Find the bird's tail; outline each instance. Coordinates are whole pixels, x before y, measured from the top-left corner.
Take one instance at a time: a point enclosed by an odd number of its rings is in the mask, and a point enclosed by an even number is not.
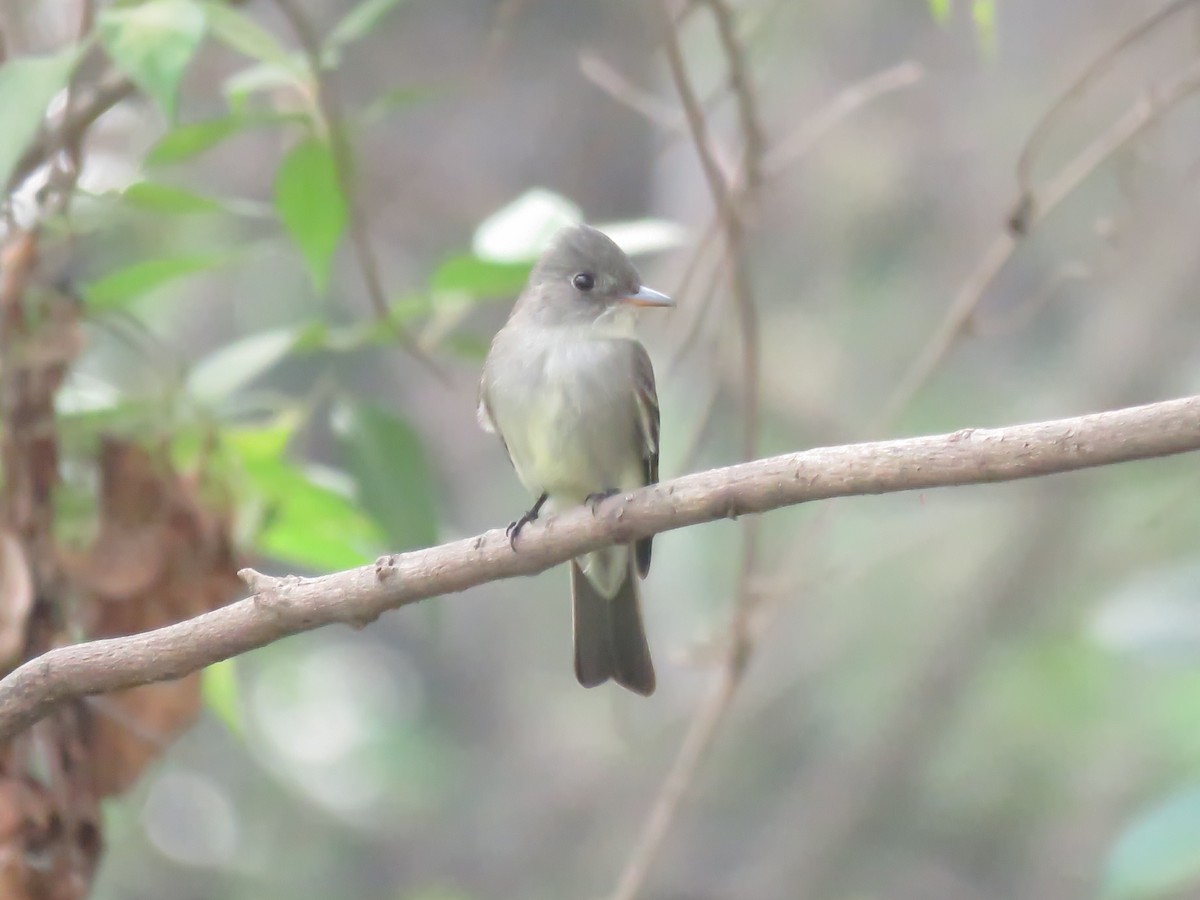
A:
[[[597,590],[576,561],[570,562],[573,609],[575,668],[578,681],[585,687],[595,687],[611,678],[624,687],[643,696],[650,696],[655,691],[656,679],[642,620],[637,580],[634,570],[634,553],[626,553],[625,576],[613,597],[606,597]]]

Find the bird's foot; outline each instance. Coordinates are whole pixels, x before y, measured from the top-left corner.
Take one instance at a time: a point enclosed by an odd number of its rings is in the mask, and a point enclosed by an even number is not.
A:
[[[538,514],[531,510],[509,524],[506,529],[506,535],[509,539],[510,546],[515,552],[516,548],[516,542],[520,532],[524,526],[538,518]]]
[[[616,488],[610,488],[603,491],[591,493],[586,496],[584,501],[589,507],[594,515],[596,515],[598,506],[602,501],[621,492]]]
[[[512,550],[516,551],[516,542],[520,532],[527,524],[538,519],[541,509],[547,498],[547,494],[543,493],[533,507],[516,520],[510,523],[505,530]]]

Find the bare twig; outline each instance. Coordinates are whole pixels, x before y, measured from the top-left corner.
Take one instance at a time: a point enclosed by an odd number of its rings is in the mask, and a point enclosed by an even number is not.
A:
[[[925,71],[917,62],[904,61],[846,86],[827,102],[804,119],[791,133],[776,141],[764,158],[764,172],[767,177],[775,177],[786,167],[806,155],[816,143],[858,110],[878,98],[916,84],[924,78]]]
[[[45,132],[26,149],[19,159],[9,180],[8,191],[19,185],[34,171],[49,160],[60,147],[78,145],[82,137],[95,121],[115,106],[135,93],[137,87],[124,76],[110,75],[87,94],[79,97],[73,108],[60,127],[51,132]]]
[[[698,260],[721,229],[725,234],[727,261],[733,273],[735,296],[748,298],[737,306],[740,313],[750,308],[748,274],[741,284],[743,294],[738,294],[739,265],[745,271],[741,215],[754,201],[763,176],[773,176],[806,152],[841,120],[876,96],[916,83],[924,73],[916,64],[904,62],[843,90],[784,144],[783,152],[767,153],[758,125],[754,99],[727,9],[719,0],[707,3],[713,8],[731,69],[731,81],[738,97],[746,151],[743,168],[719,194],[714,189],[720,175],[717,165],[706,163],[707,138],[703,118],[694,99],[678,50],[677,36],[669,30],[666,46],[669,62],[717,208],[715,219],[706,227],[687,269],[689,279],[698,267]],[[713,691],[697,711],[688,732],[618,882],[613,900],[630,900],[637,895],[678,810],[681,801],[734,698],[756,641],[751,624],[758,613],[760,593],[752,590],[757,544],[757,522],[749,521],[746,526],[734,611],[727,638],[728,654]],[[694,315],[674,353],[670,369],[674,371],[698,334],[704,314],[703,308]],[[751,441],[757,437],[758,386],[746,403],[754,412],[754,432],[748,414],[746,438]],[[758,358],[756,331],[753,345],[744,342],[743,359]],[[705,416],[713,411],[714,393]]]
[[[420,362],[442,382],[447,383],[446,375],[421,347],[417,341],[395,318],[391,312],[365,216],[354,182],[354,160],[340,98],[323,74],[321,58],[321,40],[313,24],[295,0],[273,0],[295,33],[313,80],[316,103],[327,134],[339,188],[347,207],[350,242],[370,301],[378,319],[388,325],[406,350]]]
[[[848,85],[808,116],[789,134],[767,149],[762,168],[766,180],[780,176],[784,170],[806,155],[824,137],[856,111],[879,97],[916,84],[924,77],[924,70],[917,63],[906,61],[873,74],[862,80]],[[706,226],[689,259],[684,280],[675,296],[683,296],[701,259],[711,253],[711,245],[719,233],[720,218],[715,216]],[[705,303],[693,313],[672,353],[666,372],[674,372],[696,340]],[[745,202],[741,185],[734,185],[739,206]]]
[[[748,190],[754,192],[762,182],[762,167],[766,144],[758,108],[757,95],[749,77],[745,51],[737,35],[733,14],[724,0],[698,0],[710,9],[724,53],[728,70],[730,87],[735,97],[744,144],[742,177]]]
[[[666,7],[660,4],[665,31],[664,47],[670,71],[683,107],[688,125],[726,240],[731,266],[731,278],[734,296],[738,311],[743,352],[744,450],[746,458],[753,457],[757,441],[759,408],[759,342],[757,318],[743,244],[744,233],[740,213],[711,148],[706,119],[687,74],[678,37]]]
[[[1094,59],[1075,80],[1043,114],[1032,130],[1019,156],[1016,168],[1019,200],[1017,209],[1027,209],[1033,195],[1032,172],[1034,159],[1056,121],[1069,106],[1082,96],[1088,86],[1112,66],[1123,51],[1138,41],[1159,25],[1196,0],[1174,0],[1140,22]],[[1011,219],[1014,229],[1019,230],[1026,218],[1018,214]]]
[[[653,94],[633,84],[619,71],[596,53],[585,51],[580,53],[578,62],[580,71],[588,81],[618,102],[638,113],[652,123],[666,129],[676,130],[684,124],[677,110],[659,99]]]
[[[705,324],[717,293],[720,273],[726,270],[728,264],[724,258],[719,258],[709,271],[700,294],[683,308],[684,314],[672,329],[680,334],[664,368],[665,379],[674,378],[683,362],[697,341]],[[681,299],[689,292],[691,284],[698,276],[718,236],[717,220],[713,219],[693,250],[679,284],[672,296]]]
[[[745,249],[741,207],[761,182],[763,142],[753,97],[726,7],[717,1],[710,4],[726,51],[743,127],[744,152],[740,179],[745,186],[741,198],[736,197],[719,166],[709,136],[706,117],[688,75],[677,32],[665,0],[660,0],[667,62],[712,199],[723,236],[735,307],[738,315],[742,359],[743,459],[753,458],[757,452],[761,387],[758,321]],[[681,800],[736,693],[752,649],[749,625],[755,595],[750,588],[758,555],[758,520],[748,520],[743,526],[741,554],[728,637],[728,651],[711,698],[700,706],[668,775],[637,838],[634,851],[621,872],[614,900],[631,900],[638,893],[677,812]]]
[[[67,700],[178,677],[286,636],[337,622],[364,623],[391,609],[502,578],[535,573],[601,547],[725,517],[749,514],[822,499],[1014,480],[1200,450],[1200,396],[1065,419],[996,429],[965,429],[951,434],[814,449],[697,473],[612,498],[598,505],[596,514],[583,507],[528,525],[514,553],[502,529],[440,546],[383,558],[374,565],[310,579],[272,578],[247,569],[241,574],[255,596],[189,620],[145,633],[54,649],[25,664],[0,681],[0,741],[7,740]]]
[[[1043,220],[1111,156],[1153,124],[1166,112],[1200,89],[1200,61],[1173,78],[1152,88],[1103,132],[1066,164],[1041,192],[1039,200],[1030,206],[1025,231],[1005,230],[998,234],[956,294],[941,322],[901,379],[879,416],[875,433],[886,431],[924,385],[961,336],[986,292],[1011,258],[1021,239],[1029,228]]]
[[[674,821],[679,805],[693,781],[706,752],[713,742],[736,693],[741,674],[728,667],[722,667],[709,695],[699,707],[691,722],[671,768],[659,791],[649,815],[640,832],[632,854],[622,871],[612,896],[613,900],[635,898],[646,879],[659,850]]]
[[[81,82],[81,74],[78,66],[68,81],[63,105],[62,124],[54,132],[57,139],[57,144],[51,154],[52,163],[49,169],[49,176],[43,191],[44,197],[42,213],[43,218],[64,213],[70,205],[81,170],[82,160],[82,145],[87,129],[70,130],[65,126],[75,120]],[[94,0],[81,0],[79,14],[78,43],[84,46],[93,29],[96,13]]]

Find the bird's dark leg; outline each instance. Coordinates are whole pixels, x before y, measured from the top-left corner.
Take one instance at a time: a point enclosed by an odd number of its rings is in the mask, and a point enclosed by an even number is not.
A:
[[[584,501],[590,508],[594,516],[599,503],[608,498],[620,493],[620,489],[616,488],[609,488],[599,492],[595,492],[587,495]]]
[[[524,526],[538,518],[542,507],[548,499],[548,494],[543,492],[532,507],[519,518],[508,525],[506,532],[510,542],[510,546],[515,552],[517,538]]]

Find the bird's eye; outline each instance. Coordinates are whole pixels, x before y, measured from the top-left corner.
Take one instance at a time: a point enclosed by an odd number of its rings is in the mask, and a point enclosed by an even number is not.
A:
[[[573,276],[572,282],[575,288],[584,292],[590,291],[593,289],[595,282],[594,276],[590,273],[586,272],[582,272]]]

